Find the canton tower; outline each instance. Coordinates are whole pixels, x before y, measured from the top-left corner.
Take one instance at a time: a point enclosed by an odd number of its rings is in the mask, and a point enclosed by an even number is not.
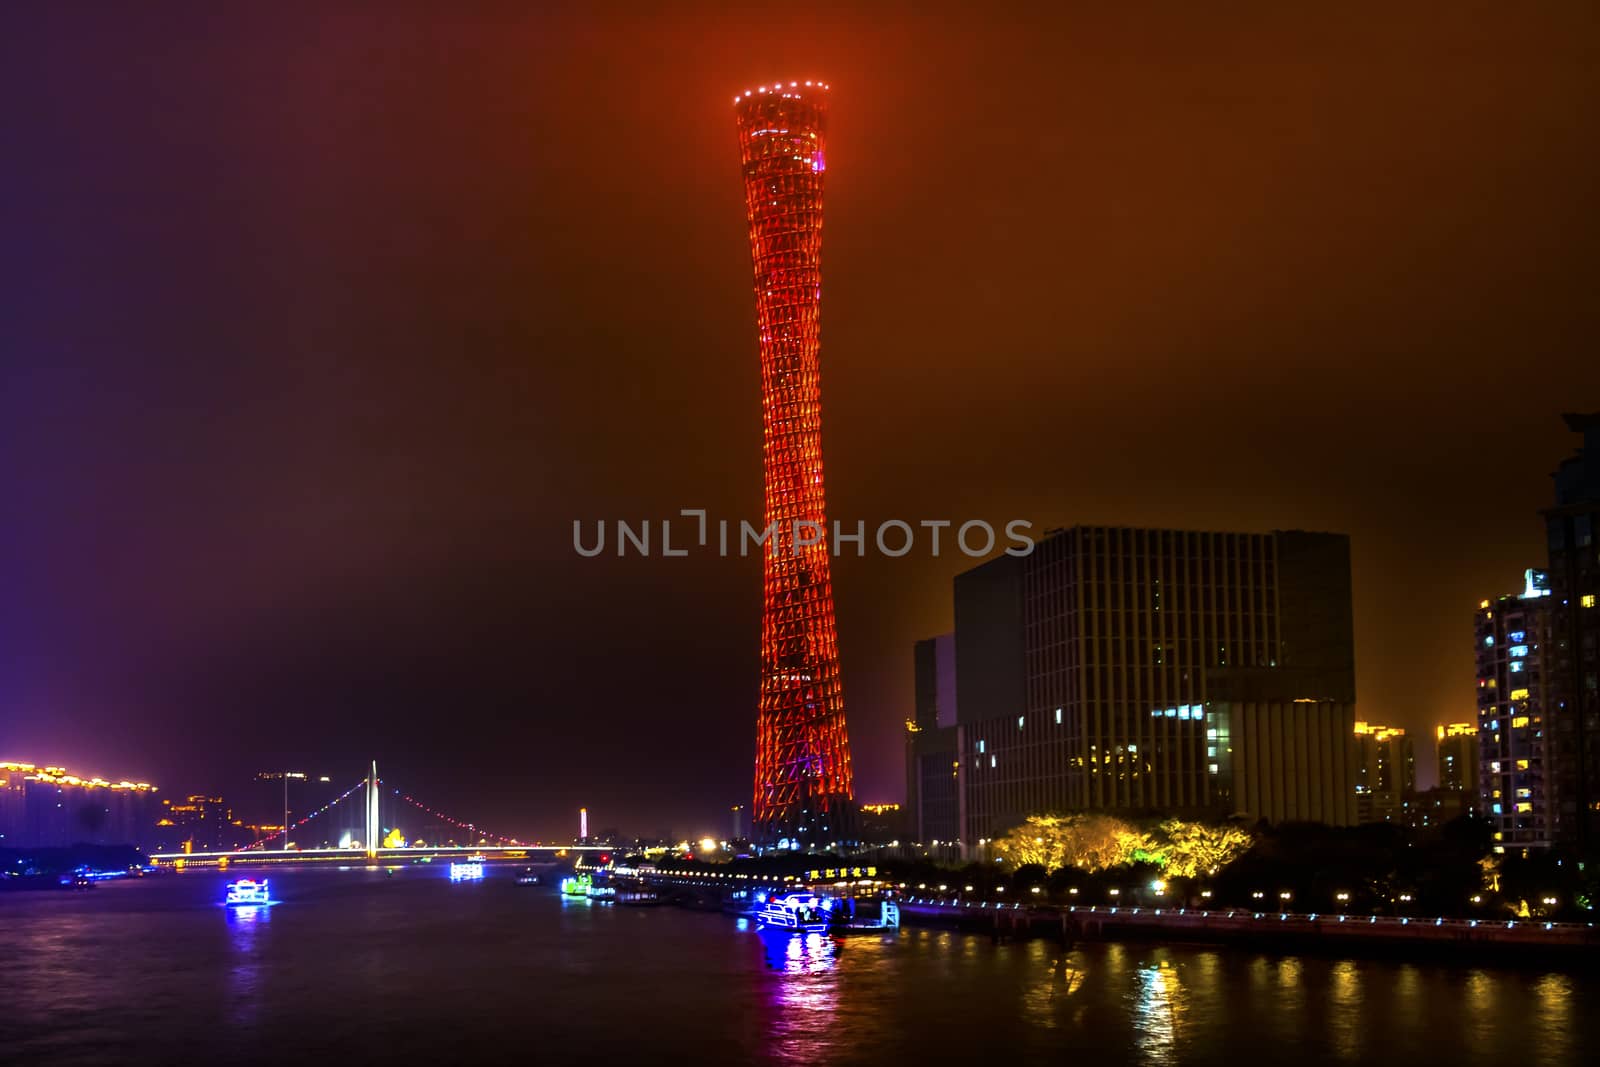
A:
[[[764,599],[752,830],[759,841],[825,845],[850,833],[853,787],[842,692],[829,561],[830,535],[826,522],[822,460],[819,332],[826,84],[790,81],[743,92],[735,101],[752,259],[762,377],[764,484],[764,528],[772,532],[763,554]]]

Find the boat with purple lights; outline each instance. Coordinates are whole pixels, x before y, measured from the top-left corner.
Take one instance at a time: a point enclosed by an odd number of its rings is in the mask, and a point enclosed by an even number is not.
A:
[[[269,882],[265,879],[258,882],[251,879],[241,879],[227,884],[224,905],[229,907],[271,905]]]
[[[832,924],[831,914],[834,904],[831,899],[805,892],[793,892],[769,898],[756,914],[757,923],[764,930],[794,933],[826,933]]]

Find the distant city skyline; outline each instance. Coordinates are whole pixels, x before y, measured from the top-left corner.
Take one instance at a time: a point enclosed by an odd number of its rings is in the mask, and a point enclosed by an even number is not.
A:
[[[1558,413],[1600,409],[1592,248],[1599,242],[1593,9],[1559,4],[1441,19],[1435,11],[1274,8],[1235,23],[1188,4],[1150,11],[1053,9],[1021,15],[807,11],[807,33],[777,33],[759,15],[693,4],[617,24],[589,10],[433,11],[387,21],[324,9],[271,20],[241,9],[206,13],[206,48],[144,12],[43,10],[8,27],[8,188],[20,268],[9,284],[0,453],[11,458],[0,530],[0,756],[97,768],[201,793],[271,766],[359,770],[370,757],[454,809],[486,808],[537,834],[566,835],[579,805],[608,826],[715,826],[750,795],[762,577],[757,559],[575,557],[572,520],[672,515],[687,501],[722,516],[761,514],[760,378],[731,91],[803,70],[831,85],[825,343],[829,509],[852,520],[934,515],[1057,526],[1336,531],[1350,536],[1359,715],[1421,736],[1475,714],[1474,679],[1463,658],[1479,600],[1508,592],[1545,552],[1548,475],[1573,447]],[[856,794],[867,801],[900,797],[915,640],[951,630],[950,581],[971,559],[842,555],[830,562]]]

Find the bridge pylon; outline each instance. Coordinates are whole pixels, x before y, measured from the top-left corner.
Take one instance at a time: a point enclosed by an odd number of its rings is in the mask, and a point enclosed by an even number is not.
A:
[[[378,779],[375,758],[371,763],[368,778],[365,841],[368,859],[377,860],[379,848],[382,844],[379,811]]]

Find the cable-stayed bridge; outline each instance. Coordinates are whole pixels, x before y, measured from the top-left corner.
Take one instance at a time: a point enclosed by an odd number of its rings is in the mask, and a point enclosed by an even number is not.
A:
[[[553,858],[567,853],[610,852],[607,846],[534,843],[496,834],[468,820],[460,819],[435,809],[401,789],[383,781],[373,761],[368,775],[334,798],[278,831],[247,845],[224,851],[157,853],[150,858],[158,865],[222,865],[233,862],[336,861],[382,861],[426,859],[436,856],[482,855],[486,858]],[[302,847],[308,838],[321,844]],[[402,832],[409,825],[415,832]]]

